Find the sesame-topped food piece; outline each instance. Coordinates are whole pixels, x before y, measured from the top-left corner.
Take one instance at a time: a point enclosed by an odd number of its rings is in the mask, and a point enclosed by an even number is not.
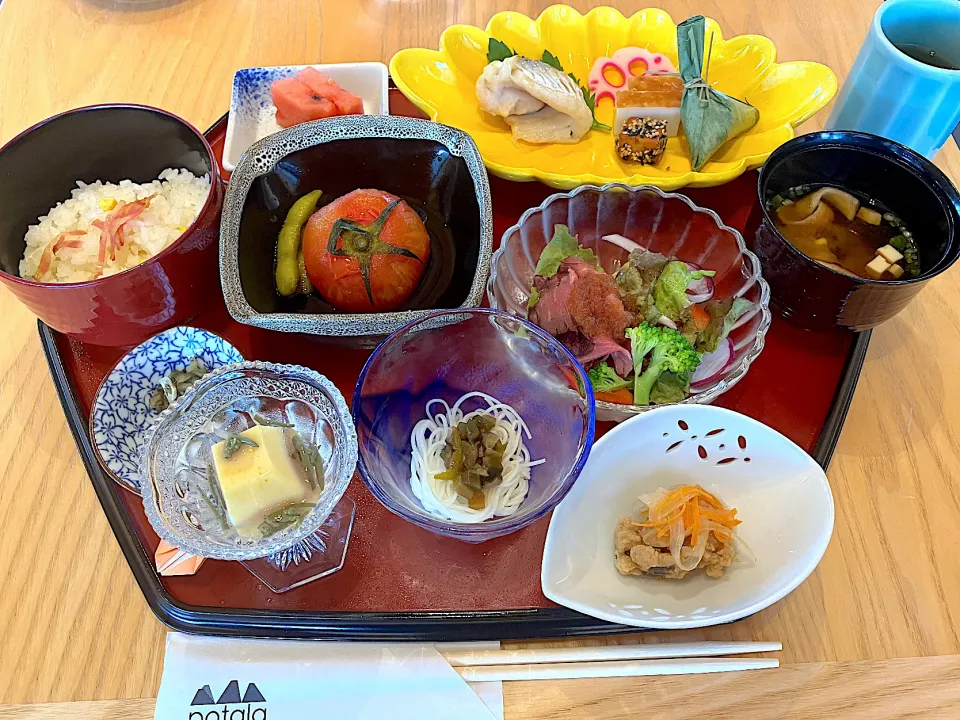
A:
[[[663,120],[659,120],[651,118],[630,118],[624,122],[623,126],[616,140],[617,153],[622,160],[644,164],[655,164],[660,161],[665,150],[667,141],[667,123]]]

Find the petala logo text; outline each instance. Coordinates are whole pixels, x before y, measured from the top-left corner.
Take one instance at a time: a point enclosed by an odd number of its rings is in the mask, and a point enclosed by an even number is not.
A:
[[[191,703],[187,720],[267,720],[266,700],[255,683],[249,683],[241,699],[238,680],[231,680],[219,698],[215,702],[209,685],[205,685],[197,691]]]

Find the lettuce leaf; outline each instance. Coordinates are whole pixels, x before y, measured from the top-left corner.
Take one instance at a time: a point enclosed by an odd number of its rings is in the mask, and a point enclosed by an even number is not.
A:
[[[680,321],[682,312],[692,304],[686,295],[686,291],[691,281],[715,275],[714,271],[702,270],[692,271],[685,262],[675,260],[667,263],[656,282],[654,289],[654,297],[656,305],[663,314],[675,322]]]
[[[532,288],[528,299],[527,310],[530,310],[536,305],[540,298],[539,292],[536,288]]]
[[[737,298],[732,301],[707,303],[706,308],[707,312],[711,314],[711,322],[701,334],[697,346],[697,350],[702,353],[708,353],[716,351],[719,345],[727,336],[740,317],[747,312],[755,309],[755,304],[744,298]]]
[[[650,391],[650,401],[655,404],[664,404],[681,402],[689,395],[690,381],[690,376],[686,374],[678,374],[668,371],[662,373]]]
[[[558,224],[554,228],[554,235],[542,252],[535,271],[536,276],[551,277],[555,275],[563,261],[570,257],[577,257],[593,265],[597,264],[597,258],[593,251],[579,245],[576,236],[571,235],[567,226]]]
[[[622,379],[608,363],[604,362],[592,368],[588,373],[595,392],[612,392],[626,387],[632,384],[633,381]]]

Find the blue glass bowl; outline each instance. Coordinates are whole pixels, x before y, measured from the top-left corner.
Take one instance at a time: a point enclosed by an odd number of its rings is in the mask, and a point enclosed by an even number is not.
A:
[[[395,514],[433,533],[474,543],[509,534],[544,516],[563,499],[583,469],[595,435],[595,401],[587,374],[569,351],[558,341],[534,325],[500,310],[480,309],[438,311],[407,325],[390,335],[371,356],[362,371],[353,397],[352,412],[358,435],[360,475],[375,497]],[[528,496],[515,514],[472,524],[452,521],[428,514],[410,489],[411,433],[416,423],[426,417],[426,402],[439,397],[451,405],[464,394],[480,390],[515,408],[529,428],[532,438],[524,439],[533,459],[545,458],[546,463],[532,468]],[[480,406],[480,402],[463,406],[468,412]]]

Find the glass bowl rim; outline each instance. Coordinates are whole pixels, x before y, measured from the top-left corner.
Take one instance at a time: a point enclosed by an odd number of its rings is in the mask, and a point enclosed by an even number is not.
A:
[[[380,356],[387,345],[415,326],[448,315],[461,315],[502,317],[521,324],[524,329],[548,346],[557,349],[572,362],[584,387],[587,404],[587,429],[573,465],[551,497],[535,512],[522,516],[522,508],[515,514],[478,523],[465,523],[431,516],[426,510],[416,513],[398,505],[384,493],[368,469],[362,452],[358,452],[357,470],[364,483],[377,500],[396,515],[420,527],[449,537],[472,538],[494,537],[518,530],[533,522],[552,510],[565,496],[585,466],[595,439],[596,425],[596,402],[589,375],[577,359],[561,342],[545,331],[525,319],[499,309],[478,307],[474,308],[439,310],[406,324],[389,335],[374,351],[366,361],[356,384],[351,404],[351,410],[354,426],[359,422],[358,411],[364,381],[374,361]]]

